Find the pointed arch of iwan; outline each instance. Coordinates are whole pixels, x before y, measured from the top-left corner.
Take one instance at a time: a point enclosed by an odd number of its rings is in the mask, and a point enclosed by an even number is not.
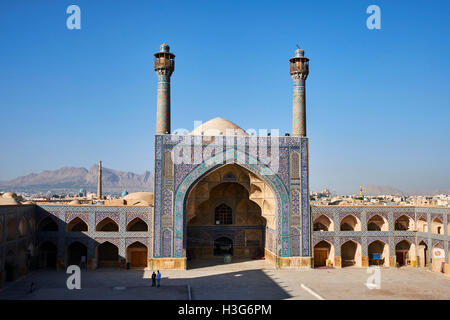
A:
[[[186,220],[185,213],[187,196],[195,184],[207,174],[223,166],[230,164],[238,165],[256,176],[270,186],[275,197],[276,208],[274,208],[276,224],[277,227],[281,226],[282,230],[274,230],[276,234],[282,234],[280,241],[275,241],[276,246],[271,253],[280,256],[289,256],[289,249],[290,245],[288,216],[289,218],[289,194],[284,184],[278,176],[268,167],[256,159],[241,151],[231,149],[224,153],[221,153],[205,161],[202,165],[198,166],[187,175],[182,181],[178,187],[175,194],[175,219],[174,223],[175,227],[174,234],[174,257],[182,257],[186,247],[186,238],[182,235],[186,225]],[[237,159],[245,159],[245,164],[238,163]],[[305,245],[309,247],[307,243]]]

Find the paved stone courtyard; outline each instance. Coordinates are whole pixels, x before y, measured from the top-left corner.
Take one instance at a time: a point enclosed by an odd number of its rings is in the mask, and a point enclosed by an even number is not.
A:
[[[68,274],[49,270],[35,271],[26,277],[8,285],[0,291],[0,299],[148,299],[153,300],[168,299],[175,300],[200,299],[314,299],[364,299],[443,299],[450,300],[450,278],[440,274],[433,273],[425,269],[408,267],[381,269],[381,289],[369,289],[364,285],[368,277],[367,269],[354,268],[332,269],[277,270],[268,262],[261,260],[237,262],[225,264],[220,260],[201,260],[189,264],[190,269],[185,271],[171,270],[162,270],[161,288],[151,287],[151,270],[126,270],[100,269],[93,271],[82,271],[81,290],[67,290],[66,285]],[[35,282],[35,292],[29,293],[30,283]]]

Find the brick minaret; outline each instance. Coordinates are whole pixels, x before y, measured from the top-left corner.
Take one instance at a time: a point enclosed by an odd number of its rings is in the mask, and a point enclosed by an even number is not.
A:
[[[292,136],[306,136],[306,115],[305,92],[305,82],[309,72],[309,59],[304,56],[304,51],[299,48],[295,52],[295,57],[290,59],[290,73],[294,83],[293,90],[293,121]]]
[[[154,67],[158,77],[157,102],[157,109],[156,134],[170,134],[171,129],[170,106],[170,79],[174,69],[174,61],[175,55],[169,52],[171,48],[165,43],[160,46],[160,52],[154,53],[155,59]]]
[[[101,199],[102,197],[102,161],[99,161],[98,172],[98,178],[97,195],[98,199]]]

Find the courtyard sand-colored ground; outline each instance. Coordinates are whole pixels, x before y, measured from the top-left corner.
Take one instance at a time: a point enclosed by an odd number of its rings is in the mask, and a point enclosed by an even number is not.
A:
[[[67,273],[48,270],[39,270],[16,282],[9,284],[0,291],[0,299],[152,299],[164,299],[183,300],[189,298],[189,290],[191,299],[317,299],[317,294],[325,299],[388,299],[443,299],[450,300],[450,278],[421,268],[404,267],[399,269],[395,268],[381,268],[381,289],[368,289],[365,284],[369,275],[366,269],[357,268],[327,269],[280,270],[263,260],[246,261],[223,264],[223,260],[198,260],[189,264],[191,269],[183,271],[179,270],[162,270],[163,279],[161,288],[151,287],[151,270],[124,270],[100,269],[93,271],[82,271],[81,290],[68,290],[66,286]],[[37,289],[32,293],[28,293],[32,281]],[[304,287],[311,289],[313,293]]]

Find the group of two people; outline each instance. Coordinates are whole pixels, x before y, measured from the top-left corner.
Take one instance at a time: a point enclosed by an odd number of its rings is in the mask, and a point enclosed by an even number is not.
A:
[[[153,288],[156,284],[156,287],[160,287],[161,274],[158,269],[156,275],[154,271],[153,270],[152,277],[152,286]]]

